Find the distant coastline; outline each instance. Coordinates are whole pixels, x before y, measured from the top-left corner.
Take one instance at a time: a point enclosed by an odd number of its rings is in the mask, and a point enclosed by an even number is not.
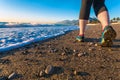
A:
[[[6,28],[10,27],[8,28],[12,27],[10,28],[19,27],[43,27],[56,26],[78,26],[79,24],[79,20],[65,20],[61,21],[55,23],[49,24],[45,23],[47,24],[33,23],[25,23],[11,22],[0,22],[0,28]],[[92,18],[90,17],[88,21],[88,25],[95,25],[100,23],[98,19],[96,18]],[[115,18],[111,19],[111,24],[120,24],[120,19],[118,18]]]

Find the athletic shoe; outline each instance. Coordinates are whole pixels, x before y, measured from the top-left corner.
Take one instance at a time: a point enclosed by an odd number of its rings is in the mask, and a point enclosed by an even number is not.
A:
[[[102,33],[101,39],[100,40],[100,44],[99,45],[103,47],[111,47],[113,44],[113,40],[115,39],[116,35],[116,33],[114,29],[110,26],[106,26],[103,32]]]
[[[78,36],[77,35],[76,40],[80,42],[84,42],[84,36]]]

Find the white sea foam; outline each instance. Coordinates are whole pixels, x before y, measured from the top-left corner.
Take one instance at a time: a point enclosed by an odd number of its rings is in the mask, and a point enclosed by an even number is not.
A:
[[[27,27],[15,28],[0,28],[0,52],[5,51],[6,51],[16,48],[29,44],[33,42],[41,41],[47,39],[57,36],[64,34],[68,31],[75,30],[79,29],[78,28],[77,26],[66,26],[60,27],[56,26],[54,27],[29,27],[25,28]]]

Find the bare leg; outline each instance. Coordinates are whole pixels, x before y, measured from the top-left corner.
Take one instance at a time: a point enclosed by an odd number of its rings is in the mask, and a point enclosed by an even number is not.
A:
[[[113,40],[115,39],[116,35],[116,33],[114,29],[110,26],[109,27],[110,22],[109,19],[109,15],[107,11],[104,11],[98,14],[98,18],[100,21],[102,26],[102,30],[104,30],[105,26],[106,27],[105,31],[102,32],[101,41],[100,40],[100,45],[104,47],[111,47],[113,44]]]
[[[89,21],[87,20],[80,19],[79,21],[79,25],[80,29],[79,34],[80,35],[84,36],[84,34],[87,22]]]
[[[99,21],[100,21],[102,26],[102,30],[104,30],[104,28],[110,24],[108,11],[104,11],[100,13],[99,13],[97,17],[98,17]]]

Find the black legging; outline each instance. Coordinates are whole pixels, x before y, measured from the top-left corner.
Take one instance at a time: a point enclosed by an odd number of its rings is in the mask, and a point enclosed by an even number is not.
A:
[[[82,3],[80,13],[79,19],[81,19],[88,20],[89,18],[91,6],[93,5],[93,6],[96,16],[100,13],[104,11],[108,11],[104,3],[106,1],[104,0],[82,0]]]

